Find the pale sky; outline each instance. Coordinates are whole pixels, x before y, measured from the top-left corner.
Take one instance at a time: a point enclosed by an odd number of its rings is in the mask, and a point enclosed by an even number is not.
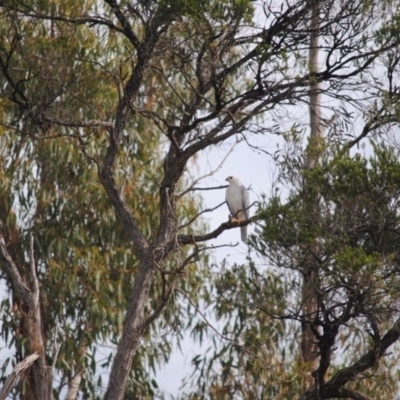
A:
[[[251,185],[250,197],[251,203],[260,199],[261,193],[269,197],[274,176],[275,165],[271,157],[264,152],[251,149],[244,141],[235,146],[224,163],[213,176],[204,179],[196,185],[202,187],[213,187],[227,184],[225,178],[231,175],[237,176],[247,188]],[[187,377],[192,373],[191,359],[202,350],[198,345],[195,345],[188,336],[182,343],[182,353],[177,350],[172,354],[170,362],[165,366],[161,367],[157,376],[157,382],[161,390],[165,392],[167,398],[169,394],[177,394],[183,377]],[[214,251],[213,258],[217,264],[226,258],[230,266],[236,263],[244,263],[247,252],[247,245],[240,241],[240,228],[225,231],[216,239],[211,240],[207,245],[239,244],[234,248],[219,248]],[[206,175],[217,168],[230,150],[234,140],[218,146],[214,146],[203,153],[196,163],[191,165],[191,173],[198,177]],[[262,136],[250,138],[251,144],[273,154],[277,149],[278,142],[283,143],[281,138],[267,134]],[[211,231],[228,220],[229,211],[225,203],[223,206],[211,213],[205,214]],[[212,208],[225,200],[225,188],[220,190],[204,191],[199,192],[203,196],[204,208]],[[248,230],[251,234],[254,228],[250,225]],[[254,206],[250,213],[254,213]]]

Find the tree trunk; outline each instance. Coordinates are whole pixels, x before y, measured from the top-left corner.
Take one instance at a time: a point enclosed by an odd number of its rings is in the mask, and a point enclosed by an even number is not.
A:
[[[53,372],[50,366],[46,366],[44,353],[41,358],[32,366],[32,372],[34,379],[35,385],[34,390],[36,399],[47,400],[53,400],[52,392],[52,388]]]
[[[5,261],[4,266],[6,272],[12,281],[14,293],[17,296],[22,318],[26,320],[26,324],[28,332],[28,338],[32,353],[36,353],[39,357],[32,365],[30,372],[32,374],[31,385],[32,390],[36,399],[45,400],[52,400],[52,385],[53,373],[52,368],[46,365],[46,361],[45,342],[42,330],[42,321],[41,310],[39,301],[40,297],[40,287],[36,272],[36,268],[34,256],[34,240],[32,235],[30,241],[30,265],[25,269],[26,275],[26,280],[21,275],[16,264],[8,252],[1,234],[0,235],[0,251],[3,256]]]
[[[315,336],[311,328],[311,321],[317,317],[318,309],[315,286],[315,278],[318,273],[312,263],[307,263],[303,266],[302,311],[303,316],[301,346],[301,355],[303,362],[307,363],[308,372],[306,376],[306,390],[310,390],[313,384],[312,371],[316,370],[319,364],[318,349]],[[321,123],[321,84],[316,82],[310,84],[310,103],[309,107],[310,123],[310,137],[307,152],[306,169],[311,170],[317,165],[321,149],[323,138],[323,127]],[[317,72],[318,68],[319,22],[320,7],[317,1],[313,5],[312,10],[309,61],[310,74]],[[313,201],[309,208],[308,221],[309,225],[315,223],[313,215],[317,206]],[[307,192],[307,182],[305,179],[305,189]]]
[[[31,300],[28,313],[28,327],[29,335],[32,351],[34,353],[38,353],[40,357],[32,366],[32,372],[34,384],[34,391],[36,399],[47,400],[53,400],[52,387],[53,373],[52,368],[46,365],[46,359],[45,342],[42,329],[42,318],[40,305],[39,301],[40,297],[40,285],[36,273],[36,269],[34,257],[34,240],[31,234],[30,247],[31,268],[30,273],[31,287],[32,287],[30,296]]]
[[[142,258],[136,278],[124,323],[122,335],[111,371],[106,394],[103,400],[122,400],[124,397],[125,389],[131,368],[135,349],[139,346],[143,333],[141,326],[143,319],[144,310],[153,278],[154,264],[152,259],[151,250],[149,250],[147,255]]]

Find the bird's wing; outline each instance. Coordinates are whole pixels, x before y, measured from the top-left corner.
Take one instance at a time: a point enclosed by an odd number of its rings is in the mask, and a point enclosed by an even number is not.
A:
[[[242,208],[244,211],[247,220],[249,218],[250,212],[249,214],[250,200],[249,193],[246,188],[245,186],[242,186],[241,190]]]
[[[242,209],[242,198],[241,191],[239,187],[231,186],[227,188],[226,195],[226,201],[229,209],[232,216],[235,217],[237,212],[241,209]]]

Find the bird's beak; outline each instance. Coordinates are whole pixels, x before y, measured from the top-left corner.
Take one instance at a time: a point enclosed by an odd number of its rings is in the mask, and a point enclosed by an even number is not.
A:
[[[226,178],[225,181],[228,181],[228,178]]]

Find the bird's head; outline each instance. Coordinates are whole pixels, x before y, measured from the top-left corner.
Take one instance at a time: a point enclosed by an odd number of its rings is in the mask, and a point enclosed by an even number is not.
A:
[[[241,184],[240,180],[235,176],[228,176],[226,179],[226,181],[230,184]]]

